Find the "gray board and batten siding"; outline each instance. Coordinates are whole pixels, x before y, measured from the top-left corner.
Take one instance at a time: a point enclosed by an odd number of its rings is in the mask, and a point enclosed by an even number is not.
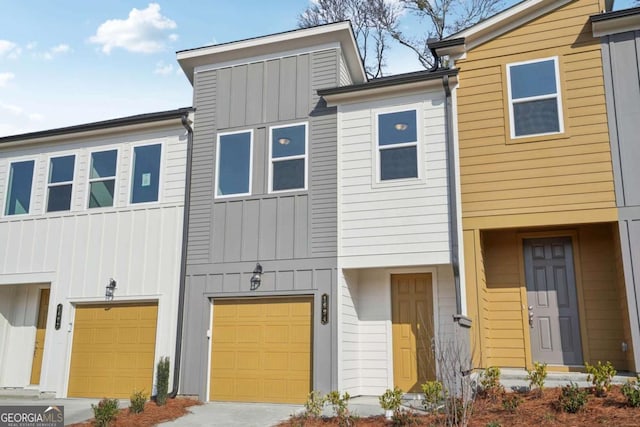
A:
[[[317,89],[339,86],[341,53],[339,47],[274,59],[197,72],[194,81],[195,119],[191,200],[189,222],[181,394],[194,395],[206,398],[209,348],[211,301],[219,298],[287,295],[314,296],[313,335],[312,388],[327,392],[337,385],[337,328],[336,323],[337,236],[337,128],[335,108],[327,108],[317,94]],[[269,126],[308,122],[308,154],[307,189],[272,194],[268,192]],[[251,195],[219,199],[214,198],[216,133],[253,130],[253,168]],[[250,290],[250,278],[257,261],[263,266],[262,285],[256,290]],[[329,295],[330,321],[325,325],[320,323],[321,294]]]
[[[640,372],[640,169],[638,165],[640,157],[640,30],[636,26],[636,30],[626,31],[608,35],[602,37],[602,50],[605,79],[605,92],[606,96],[616,197],[619,215],[619,225],[627,295],[634,351],[635,369]],[[636,16],[640,16],[640,7],[635,12]],[[615,17],[616,11],[610,14]]]

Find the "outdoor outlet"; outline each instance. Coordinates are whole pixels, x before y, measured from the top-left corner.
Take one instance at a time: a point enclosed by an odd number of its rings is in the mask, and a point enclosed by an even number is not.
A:
[[[622,342],[621,345],[622,352],[627,352],[628,348],[628,346],[626,342]]]

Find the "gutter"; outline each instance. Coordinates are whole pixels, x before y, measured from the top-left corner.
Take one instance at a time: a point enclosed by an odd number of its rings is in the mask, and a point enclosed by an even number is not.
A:
[[[182,124],[187,131],[187,151],[185,183],[184,209],[183,214],[183,235],[181,253],[179,292],[177,324],[176,345],[174,361],[173,388],[167,397],[174,398],[178,395],[180,374],[184,312],[184,301],[185,297],[188,238],[191,184],[193,140],[193,129],[190,125],[189,120],[189,113],[185,112],[181,118]]]

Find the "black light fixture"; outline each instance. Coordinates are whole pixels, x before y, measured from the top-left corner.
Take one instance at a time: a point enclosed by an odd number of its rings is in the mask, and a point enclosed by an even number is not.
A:
[[[260,286],[261,282],[261,277],[263,273],[263,269],[260,263],[256,263],[256,265],[253,271],[253,275],[252,275],[250,280],[251,286],[250,290],[255,290]]]
[[[116,281],[112,278],[110,278],[108,284],[105,289],[105,301],[109,301],[113,300],[114,296],[114,292],[116,288]]]

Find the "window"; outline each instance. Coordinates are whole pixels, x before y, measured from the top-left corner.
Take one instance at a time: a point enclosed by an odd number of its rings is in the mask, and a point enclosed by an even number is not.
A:
[[[73,181],[74,176],[75,156],[70,154],[69,156],[56,157],[50,159],[48,180],[48,192],[46,210],[48,212],[65,211],[70,210],[71,206]]]
[[[91,167],[89,177],[89,199],[88,208],[111,207],[114,203],[114,199],[115,181],[118,150],[110,150],[91,153]]]
[[[31,160],[19,162],[11,163],[9,173],[5,211],[5,215],[17,215],[29,213],[35,161]]]
[[[251,173],[252,151],[252,131],[233,133],[219,134],[217,143],[216,186],[216,196],[221,197],[239,195],[247,195],[251,193]]]
[[[547,59],[507,65],[509,99],[511,118],[511,137],[514,138],[563,132],[561,100],[560,96],[558,62],[557,57]]]
[[[159,189],[161,152],[162,148],[160,143],[151,145],[139,146],[133,148],[133,165],[130,203],[141,203],[158,201]]]
[[[307,129],[306,124],[300,124],[287,126],[271,128],[270,151],[270,182],[271,191],[281,191],[301,189],[306,189],[306,151]]]
[[[381,181],[410,178],[418,178],[418,152],[417,129],[417,110],[412,110],[378,114],[377,119],[379,170],[379,176]]]

